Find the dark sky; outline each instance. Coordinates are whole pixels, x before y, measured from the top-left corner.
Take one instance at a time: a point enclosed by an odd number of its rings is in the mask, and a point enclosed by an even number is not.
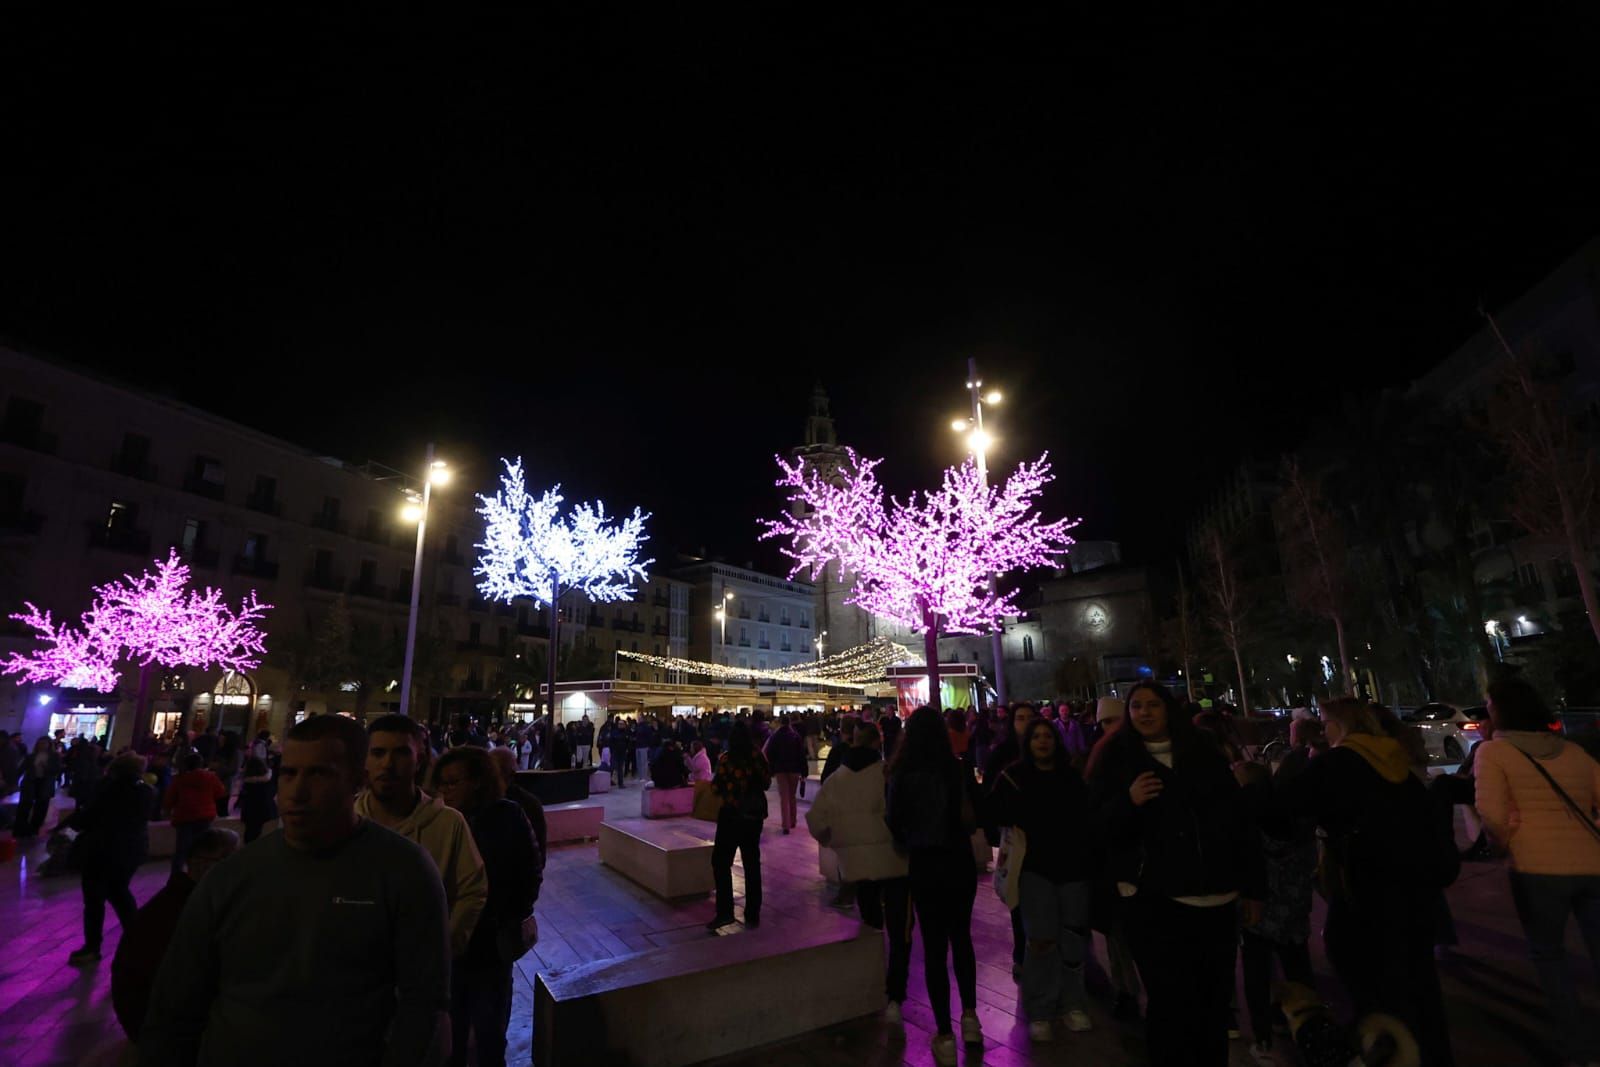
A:
[[[1005,393],[996,463],[1050,449],[1061,473],[1048,507],[1086,516],[1082,536],[1121,538],[1135,557],[1169,558],[1191,510],[1244,454],[1273,457],[1342,395],[1407,380],[1473,331],[1478,301],[1504,302],[1600,230],[1595,15],[1531,17],[1510,4],[1436,5],[1449,15],[1345,14],[1142,19],[1107,10],[1066,18],[929,14],[910,4],[824,23],[810,4],[697,22],[580,5],[460,24],[356,20],[269,26],[192,12],[180,21],[58,26],[12,11],[0,26],[0,333],[345,458],[414,463],[426,439],[526,454],[531,469],[579,494],[655,511],[658,545],[759,559],[753,519],[776,508],[770,456],[798,442],[813,381],[829,388],[844,440],[887,458],[884,481],[908,489],[959,456],[948,418],[963,412],[966,356]]]

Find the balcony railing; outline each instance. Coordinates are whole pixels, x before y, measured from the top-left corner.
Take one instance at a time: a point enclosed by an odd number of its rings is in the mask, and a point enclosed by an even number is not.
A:
[[[310,523],[313,527],[335,533],[344,533],[347,528],[346,524],[340,521],[337,515],[324,512],[316,512],[311,516]]]
[[[279,567],[278,563],[241,555],[235,557],[233,563],[233,574],[266,579],[274,579],[278,577]]]
[[[810,629],[810,622],[806,619],[801,619],[798,625],[800,629]]]
[[[91,521],[88,525],[88,545],[113,551],[135,554],[148,554],[150,543],[150,531],[115,527],[109,527],[98,521]]]
[[[373,582],[364,582],[358,579],[349,583],[348,591],[351,595],[378,600],[387,599],[387,590]]]
[[[332,573],[320,571],[314,569],[307,572],[304,583],[308,588],[332,592],[341,592],[344,588],[344,581]]]
[[[670,596],[662,591],[657,591],[652,598],[653,605],[659,607],[670,607]]]
[[[146,462],[138,462],[129,457],[125,457],[119,453],[114,455],[109,465],[112,471],[119,474],[145,481],[155,481],[157,477],[157,472],[154,466]]]
[[[281,502],[272,497],[252,493],[245,501],[246,508],[260,513],[276,517],[282,515],[283,508]]]
[[[612,629],[620,631],[629,632],[640,633],[644,632],[645,627],[643,622],[639,620],[628,620],[617,618],[612,620],[611,625]]]
[[[758,641],[757,647],[762,650],[770,650],[772,646],[771,647],[770,641]]]
[[[657,623],[652,625],[652,636],[666,636],[670,635],[670,627],[663,624]]]
[[[391,536],[388,528],[380,526],[364,526],[357,535],[360,540],[380,545],[387,546],[391,543]]]
[[[749,639],[741,639],[736,643],[741,647],[747,648],[751,646],[751,643]]]
[[[225,495],[225,485],[209,481],[194,474],[190,474],[185,479],[183,485],[185,491],[214,500],[223,500]]]

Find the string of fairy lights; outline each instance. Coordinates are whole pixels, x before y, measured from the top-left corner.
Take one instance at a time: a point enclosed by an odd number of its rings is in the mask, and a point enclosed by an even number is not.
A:
[[[898,664],[917,663],[918,657],[904,646],[880,637],[815,662],[800,666],[772,669],[740,667],[674,657],[666,657],[628,651],[618,651],[617,656],[665,670],[718,679],[759,679],[792,683],[825,685],[860,690],[885,678],[888,667]]]

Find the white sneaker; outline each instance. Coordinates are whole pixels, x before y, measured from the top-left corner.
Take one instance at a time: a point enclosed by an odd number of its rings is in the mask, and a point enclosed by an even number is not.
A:
[[[969,1045],[978,1045],[982,1043],[982,1033],[980,1021],[975,1012],[963,1012],[960,1021],[963,1043]]]
[[[1054,1036],[1051,1024],[1048,1020],[1040,1020],[1029,1023],[1028,1027],[1030,1040],[1036,1043],[1047,1043],[1052,1041]]]
[[[937,1035],[932,1041],[932,1052],[935,1063],[942,1067],[956,1067],[958,1062],[957,1055],[957,1047],[953,1035]]]
[[[1079,1010],[1073,1010],[1066,1013],[1063,1017],[1064,1024],[1070,1032],[1087,1032],[1093,1028],[1092,1020],[1086,1012]]]
[[[900,1024],[903,1020],[902,1008],[900,1002],[896,1002],[891,1000],[887,1004],[884,1010],[883,1015],[885,1021],[892,1024]]]

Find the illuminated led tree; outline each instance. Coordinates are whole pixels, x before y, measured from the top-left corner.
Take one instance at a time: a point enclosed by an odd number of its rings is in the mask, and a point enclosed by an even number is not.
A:
[[[95,588],[96,597],[77,628],[59,625],[29,602],[27,612],[11,616],[35,629],[40,645],[30,653],[13,652],[0,666],[0,673],[20,675],[22,681],[112,691],[121,677],[115,665],[125,658],[140,668],[133,736],[139,740],[145,727],[149,678],[152,668],[190,668],[241,671],[256,668],[265,654],[265,635],[259,625],[271,605],[260,603],[252,590],[236,609],[229,606],[218,588],[191,589],[190,570],[174,552],[152,570]]]
[[[946,470],[940,489],[901,501],[886,497],[873,474],[880,460],[865,460],[847,449],[847,461],[831,474],[778,458],[784,475],[777,484],[790,490],[793,514],[765,522],[763,538],[788,537],[784,553],[796,562],[790,577],[808,569],[813,581],[832,563],[842,580],[845,571],[855,572],[855,585],[846,601],[924,633],[930,704],[940,707],[937,639],[941,633],[981,633],[998,626],[1005,615],[1014,613],[1015,590],[1002,594],[989,588],[990,575],[1054,564],[1073,542],[1068,533],[1076,521],[1042,522],[1033,505],[1040,491],[1051,479],[1047,457],[1021,465],[1001,487],[984,488],[974,460]]]
[[[536,496],[527,491],[520,457],[516,462],[505,460],[500,490],[492,496],[478,494],[487,529],[474,575],[480,579],[478,587],[486,598],[508,603],[523,596],[550,606],[550,649],[558,649],[559,601],[562,596],[573,591],[593,602],[631,601],[634,581],[647,579],[646,567],[655,561],[638,559],[646,516],[636,508],[631,516],[616,522],[606,516],[603,504],[577,504],[566,516],[561,513],[562,496],[559,485]],[[548,655],[548,713],[553,720],[557,655]]]

